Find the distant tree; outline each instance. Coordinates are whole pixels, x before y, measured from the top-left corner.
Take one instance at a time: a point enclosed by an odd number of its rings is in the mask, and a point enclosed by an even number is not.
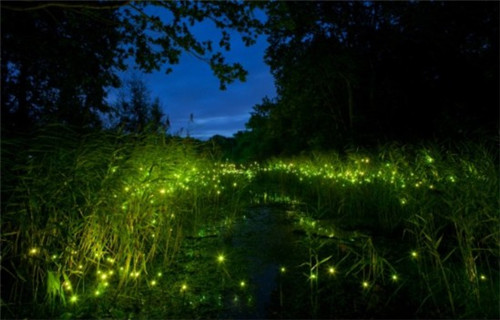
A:
[[[234,150],[234,155],[235,159],[245,162],[246,161],[251,161],[259,159],[259,152],[257,142],[255,138],[255,134],[250,131],[238,131],[234,136],[236,143]]]
[[[252,14],[253,10],[262,4],[235,1],[225,2],[171,1],[141,2],[121,1],[99,1],[95,2],[55,1],[49,2],[27,1],[1,1],[0,5],[1,13],[1,75],[2,97],[2,127],[19,130],[28,130],[36,123],[55,121],[81,126],[96,127],[100,125],[99,114],[109,112],[110,108],[106,103],[106,88],[120,86],[115,71],[126,69],[125,59],[133,58],[138,66],[145,72],[162,69],[169,73],[172,65],[178,63],[181,52],[187,52],[207,62],[220,82],[221,89],[236,79],[244,81],[247,73],[239,63],[227,63],[222,52],[230,49],[230,29],[239,31],[246,46],[253,44],[262,24]],[[195,38],[189,28],[202,21],[211,21],[222,32],[217,46],[211,41],[202,41]]]
[[[126,81],[126,84],[119,93],[119,97],[114,108],[117,127],[126,132],[132,132],[136,133],[145,131],[154,132],[165,134],[168,129],[167,121],[161,107],[159,98],[151,99],[151,94],[143,80],[135,76],[131,79]]]
[[[252,132],[266,132],[261,137],[278,143],[282,153],[296,153],[302,150],[340,148],[353,143],[368,143],[394,139],[407,141],[436,137],[448,138],[459,135],[459,130],[468,131],[479,128],[494,135],[498,129],[498,6],[498,2],[352,2],[271,2],[266,8],[269,19],[266,25],[270,44],[266,52],[266,59],[275,78],[278,96],[265,114],[255,113],[248,124]]]
[[[203,143],[204,154],[209,158],[218,161],[224,161],[228,160],[233,161],[237,160],[234,153],[235,143],[235,139],[226,137],[219,135],[215,135]]]
[[[290,119],[284,115],[277,116],[276,112],[271,115],[271,111],[277,111],[276,101],[268,98],[264,97],[261,103],[254,106],[249,120],[246,124],[246,129],[251,130],[248,133],[239,135],[240,139],[244,137],[245,143],[239,146],[241,150],[245,144],[250,144],[252,149],[254,159],[261,159],[273,155],[277,155],[281,153],[285,150],[291,150],[291,145],[284,147],[282,141],[288,140]],[[292,141],[288,141],[289,145],[295,143]],[[293,112],[289,114],[293,116]],[[244,147],[249,148],[248,145]]]
[[[170,121],[168,117],[163,113],[160,101],[158,97],[156,97],[153,102],[151,106],[149,122],[147,126],[153,131],[158,133],[165,134],[170,128]]]
[[[116,26],[119,22],[116,12],[111,10],[94,11],[82,9],[66,9],[59,7],[45,7],[35,10],[29,10],[31,6],[39,6],[45,3],[20,1],[12,2],[1,1],[1,44],[2,126],[18,130],[28,130],[36,123],[55,121],[80,126],[99,126],[98,112],[109,112],[104,100],[106,86],[117,86],[119,82],[113,71],[119,60],[123,59],[123,55],[116,51],[120,41],[120,33]]]

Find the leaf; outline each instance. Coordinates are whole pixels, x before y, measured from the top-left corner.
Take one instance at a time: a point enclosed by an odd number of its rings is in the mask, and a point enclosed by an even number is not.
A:
[[[62,314],[60,316],[61,319],[74,319],[75,317],[73,313],[69,312],[66,312]]]
[[[317,264],[318,266],[329,260],[333,257],[331,254],[330,256],[324,259],[317,263],[319,264]]]

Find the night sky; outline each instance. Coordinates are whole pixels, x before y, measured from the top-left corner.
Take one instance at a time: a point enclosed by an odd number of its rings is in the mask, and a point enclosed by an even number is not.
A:
[[[243,83],[236,81],[228,85],[226,90],[222,91],[219,87],[219,81],[213,74],[208,64],[187,53],[183,53],[179,64],[172,66],[173,70],[170,74],[165,74],[166,65],[162,70],[147,74],[134,70],[132,62],[128,71],[121,74],[122,81],[137,75],[143,80],[151,92],[152,98],[159,97],[164,113],[169,116],[171,125],[169,133],[185,136],[188,130],[190,136],[196,138],[204,140],[216,135],[221,135],[230,137],[239,130],[244,130],[254,105],[260,103],[265,96],[272,98],[276,95],[274,81],[269,68],[264,62],[264,53],[267,45],[266,36],[260,36],[256,44],[246,48],[237,32],[231,32],[231,50],[223,53],[227,62],[239,62],[248,72],[247,81]],[[191,30],[196,37],[201,40],[212,40],[214,44],[214,49],[219,49],[217,45],[221,37],[220,32],[209,20],[194,26]],[[117,96],[111,91],[109,96],[110,102]],[[194,122],[189,122],[191,113],[194,117]]]

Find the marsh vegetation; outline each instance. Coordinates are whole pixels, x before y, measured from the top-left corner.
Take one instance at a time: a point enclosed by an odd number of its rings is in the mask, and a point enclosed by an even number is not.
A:
[[[122,319],[227,318],[500,318],[499,257],[499,65],[499,2],[489,1],[462,2],[444,1],[120,1],[1,1],[1,301],[2,318]],[[234,103],[223,103],[209,87],[212,80],[222,89],[248,77],[258,80],[256,87],[233,86]],[[165,78],[186,53],[205,63],[200,67],[190,64]],[[203,138],[215,133],[234,134],[232,138],[218,135],[204,141],[192,139],[192,132]],[[153,72],[150,84],[161,97],[153,96],[142,75]],[[259,43],[260,56],[242,48]],[[213,80],[198,71],[210,68]]]
[[[103,132],[79,136],[66,127],[57,126],[41,130],[33,140],[3,140],[2,151],[12,153],[3,162],[3,187],[2,216],[2,317],[123,318],[217,318],[224,317],[293,318],[424,317],[471,318],[498,318],[499,279],[498,268],[499,219],[498,214],[498,167],[495,162],[495,153],[483,146],[468,144],[458,145],[386,146],[372,152],[359,150],[286,159],[278,158],[259,163],[238,164],[214,161],[190,140],[170,138],[157,134],[127,135]]]

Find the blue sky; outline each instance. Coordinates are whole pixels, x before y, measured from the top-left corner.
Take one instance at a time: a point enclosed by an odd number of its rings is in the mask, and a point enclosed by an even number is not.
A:
[[[228,85],[225,91],[219,90],[219,81],[212,73],[208,64],[194,57],[188,53],[183,53],[179,64],[172,66],[173,72],[168,75],[164,72],[166,65],[162,70],[148,74],[135,71],[131,65],[128,71],[122,74],[123,81],[131,77],[134,73],[143,79],[150,91],[153,98],[159,97],[165,114],[169,116],[171,124],[170,133],[175,134],[183,128],[183,137],[188,129],[190,136],[201,139],[207,139],[216,134],[230,137],[239,130],[244,130],[253,106],[261,102],[265,96],[271,98],[276,96],[274,82],[269,67],[263,62],[264,52],[267,46],[266,38],[262,35],[253,46],[245,47],[238,33],[231,31],[231,50],[224,53],[227,62],[240,62],[248,72],[247,81],[243,83],[238,81]],[[220,39],[220,33],[211,22],[204,22],[192,28],[193,34],[201,40],[211,39],[216,44]],[[190,123],[190,114],[194,114],[194,123]]]

